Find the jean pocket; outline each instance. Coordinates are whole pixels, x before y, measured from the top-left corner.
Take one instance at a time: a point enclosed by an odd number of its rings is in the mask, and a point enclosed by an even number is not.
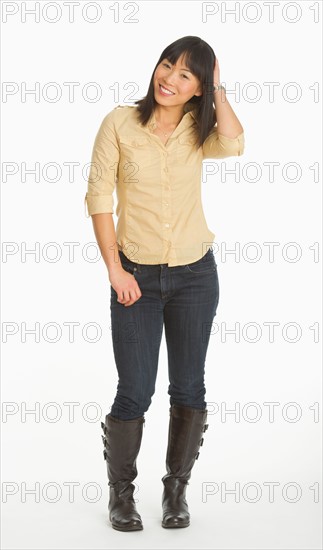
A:
[[[124,260],[123,258],[120,258],[123,269],[128,272],[134,275],[137,273],[137,264],[128,260]]]
[[[210,248],[207,253],[200,259],[185,266],[187,271],[191,273],[194,273],[198,275],[213,273],[217,270],[217,264],[216,264],[213,252]]]

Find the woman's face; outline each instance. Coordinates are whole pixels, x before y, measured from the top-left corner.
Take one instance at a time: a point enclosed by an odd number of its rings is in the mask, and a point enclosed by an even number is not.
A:
[[[190,71],[183,61],[183,54],[178,60],[176,65],[172,65],[167,59],[163,59],[157,67],[154,76],[154,93],[155,99],[159,104],[167,106],[173,106],[181,104],[184,104],[191,99],[194,95],[198,96],[202,95],[201,87],[199,81]],[[167,93],[167,90],[173,93]]]

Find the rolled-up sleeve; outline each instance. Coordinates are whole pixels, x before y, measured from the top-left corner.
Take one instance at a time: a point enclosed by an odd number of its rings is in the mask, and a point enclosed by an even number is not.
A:
[[[217,127],[214,127],[204,142],[202,147],[203,153],[203,159],[212,158],[223,158],[233,156],[239,156],[243,154],[244,150],[245,143],[244,136],[244,132],[241,132],[238,136],[234,138],[230,138],[222,135],[218,133]]]
[[[103,213],[114,213],[114,204],[113,193],[117,179],[118,166],[119,160],[119,147],[113,120],[113,110],[104,117],[95,139],[93,148],[89,174],[87,191],[84,198],[85,216],[89,218],[92,214]],[[86,205],[88,212],[89,216],[86,216]]]

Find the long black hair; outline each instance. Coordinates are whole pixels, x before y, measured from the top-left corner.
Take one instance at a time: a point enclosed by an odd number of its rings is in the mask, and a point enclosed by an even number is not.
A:
[[[200,38],[195,36],[186,36],[177,40],[166,47],[161,54],[153,71],[147,94],[144,98],[134,102],[137,106],[138,119],[142,125],[146,125],[157,103],[154,97],[154,84],[153,82],[155,70],[162,60],[167,58],[172,64],[176,64],[177,60],[184,54],[185,62],[193,75],[200,81],[202,92],[202,96],[193,96],[188,102],[193,105],[195,122],[194,120],[193,125],[196,137],[196,144],[199,148],[203,143],[216,123],[216,116],[213,104],[213,80],[214,66],[216,57],[212,48],[204,41]]]

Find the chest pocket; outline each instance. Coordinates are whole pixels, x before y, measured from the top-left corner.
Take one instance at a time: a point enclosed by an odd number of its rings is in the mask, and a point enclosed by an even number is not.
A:
[[[190,166],[195,165],[197,159],[196,155],[197,151],[195,144],[195,136],[179,136],[177,145],[176,150],[176,161],[178,165],[183,166]]]
[[[195,137],[191,136],[179,136],[178,141],[180,144],[187,145],[194,145],[195,141]]]
[[[143,170],[151,164],[151,145],[147,136],[142,136],[132,135],[119,135],[120,149],[119,176],[121,180],[128,184],[137,184],[139,181],[139,174],[143,175]]]
[[[141,164],[142,167],[150,160],[151,152],[151,145],[148,137],[144,136],[128,135],[119,136],[120,146],[120,151],[123,162],[127,162]]]
[[[135,136],[128,135],[124,135],[119,137],[120,144],[123,146],[133,148],[137,148],[135,147],[141,148],[148,145],[148,137],[144,136],[139,136],[133,135]]]

